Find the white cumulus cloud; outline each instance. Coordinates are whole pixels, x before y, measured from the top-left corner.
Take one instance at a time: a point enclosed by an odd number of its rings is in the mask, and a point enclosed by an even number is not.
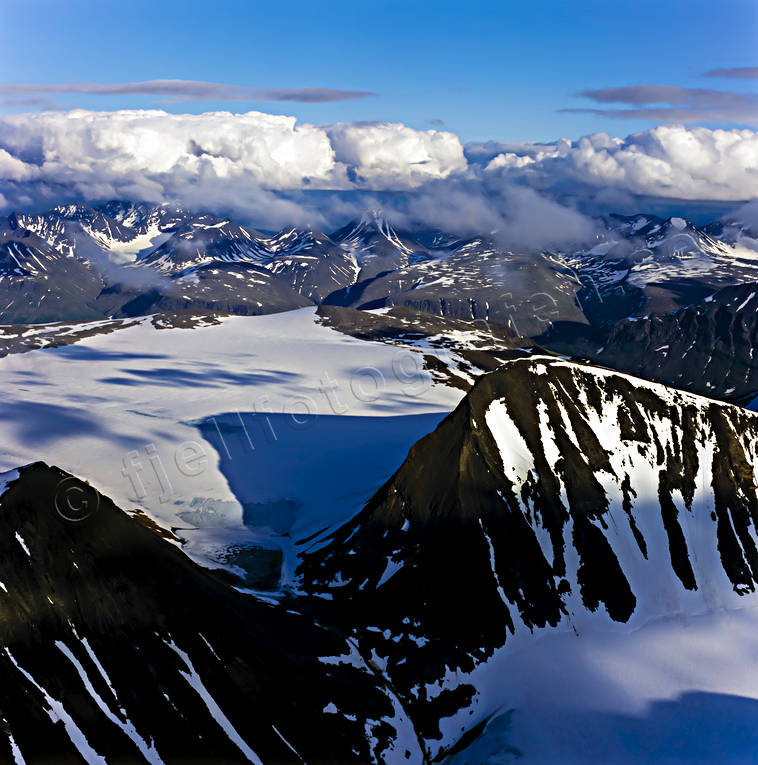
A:
[[[560,140],[553,145],[537,144],[532,150],[506,151],[492,155],[497,145],[489,145],[488,151],[478,155],[487,162],[485,172],[513,177],[522,174],[540,187],[547,188],[560,183],[574,182],[594,187],[618,189],[636,195],[649,195],[694,200],[711,200],[734,201],[753,198],[758,195],[758,132],[746,129],[714,130],[701,127],[661,126],[620,139],[603,133],[586,136],[575,142]]]
[[[4,148],[1,170],[15,158],[16,163],[2,176],[19,180],[24,176],[76,184],[86,194],[107,183],[118,187],[124,183],[161,187],[170,194],[178,183],[216,179],[243,179],[269,189],[294,189],[306,186],[337,188],[350,187],[349,171],[369,189],[395,185],[406,189],[430,178],[444,177],[467,166],[458,136],[433,130],[415,131],[401,124],[336,125],[325,127],[297,123],[295,117],[254,112],[239,114],[224,112],[176,115],[160,111],[132,111],[100,112],[78,111],[9,115],[0,119],[0,146]]]
[[[411,192],[405,212],[431,224],[472,231],[497,228],[532,246],[530,229],[539,230],[546,242],[582,238],[590,229],[586,219],[559,201],[582,207],[582,200],[615,200],[642,195],[676,199],[736,201],[758,197],[758,132],[750,130],[712,130],[701,127],[663,126],[621,138],[599,132],[573,141],[563,138],[551,143],[470,144],[464,148],[455,133],[438,130],[416,130],[400,123],[344,123],[320,126],[297,122],[296,117],[255,112],[239,113],[172,114],[151,110],[103,112],[79,110],[0,116],[0,194],[3,208],[45,206],[75,199],[91,201],[115,198],[177,202],[194,208],[239,215],[243,220],[270,227],[288,224],[330,225],[367,199],[347,201],[340,191]],[[330,210],[318,207],[304,191],[331,189]]]
[[[428,180],[444,178],[466,169],[467,164],[459,138],[452,133],[433,130],[419,131],[397,123],[337,124],[326,128],[338,161],[351,168],[374,187],[391,188],[398,186],[405,188]]]

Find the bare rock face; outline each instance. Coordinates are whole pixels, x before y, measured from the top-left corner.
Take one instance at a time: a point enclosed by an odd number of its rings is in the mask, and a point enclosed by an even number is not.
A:
[[[353,648],[338,632],[317,625],[291,604],[276,607],[237,592],[227,581],[195,565],[177,547],[177,539],[142,516],[129,516],[86,484],[57,469],[36,463],[4,477],[0,506],[0,759],[13,762],[17,752],[28,762],[123,762],[368,762],[391,744],[406,746],[403,735],[411,731],[384,683],[357,659],[347,662]],[[410,760],[419,762],[418,744],[413,736],[406,743],[417,755]]]
[[[304,591],[326,599],[325,609],[353,636],[361,654],[375,657],[433,756],[450,746],[450,728],[462,733],[481,700],[478,686],[488,661],[544,630],[614,629],[640,625],[675,610],[697,613],[719,597],[728,602],[754,598],[758,576],[758,497],[756,490],[758,415],[614,372],[544,357],[509,361],[499,370],[482,377],[455,411],[435,431],[414,446],[404,464],[359,515],[306,557],[299,571]]]
[[[664,315],[622,320],[602,331],[567,333],[558,328],[540,339],[549,347],[557,351],[583,356],[606,366],[702,395],[737,402],[755,397],[758,386],[758,360],[754,357],[758,341],[758,281],[724,288],[695,304]]]
[[[455,319],[484,321],[508,327],[512,332],[526,336],[538,335],[546,330],[551,322],[560,320],[587,323],[576,299],[581,284],[572,271],[558,259],[539,253],[515,253],[505,250],[489,237],[479,237],[452,244],[447,251],[434,257],[417,258],[361,279],[354,285],[329,296],[325,303],[363,309],[399,306]]]
[[[86,260],[58,251],[33,232],[0,222],[0,296],[2,300],[0,319],[6,323],[21,323],[97,319],[103,318],[104,314],[96,305],[96,298],[103,285],[102,279]]]

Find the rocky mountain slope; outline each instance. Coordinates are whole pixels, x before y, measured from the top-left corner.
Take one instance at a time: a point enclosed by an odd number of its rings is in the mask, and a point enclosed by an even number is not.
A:
[[[664,219],[649,215],[622,216],[612,215],[605,220],[606,228],[601,242],[589,251],[563,257],[583,284],[579,297],[583,310],[591,322],[597,324],[615,321],[623,317],[666,313],[699,301],[720,288],[758,279],[758,252],[753,241],[734,234],[734,228],[722,222],[699,228],[683,218],[675,217]]]
[[[0,223],[0,315],[5,323],[45,322],[75,318],[81,320],[103,318],[96,305],[96,297],[102,287],[102,280],[87,262],[77,257],[65,255],[28,229],[24,229]]]
[[[404,268],[415,262],[425,260],[433,250],[423,245],[408,232],[398,232],[379,210],[374,210],[366,213],[360,218],[350,222],[332,234],[332,239],[353,256],[359,268],[356,281],[361,282],[371,279],[383,273]]]
[[[139,264],[151,266],[160,273],[169,274],[178,274],[190,268],[215,263],[243,262],[252,263],[267,260],[267,254],[259,241],[262,236],[259,232],[245,228],[229,220],[210,215],[195,216],[187,223],[178,227],[165,242],[138,258]]]
[[[15,238],[34,237],[35,247],[67,257],[52,289],[39,272],[18,274],[11,270],[0,288],[0,304],[17,304],[21,295],[30,297],[23,316],[0,311],[0,321],[38,321],[118,317],[147,311],[214,310],[245,314],[273,312],[315,303],[364,309],[403,306],[445,317],[498,323],[525,337],[540,335],[555,321],[600,325],[629,316],[660,314],[696,302],[720,288],[758,278],[758,255],[749,231],[724,221],[700,229],[681,218],[660,219],[653,216],[611,216],[599,223],[598,244],[585,253],[513,251],[493,233],[466,239],[422,227],[399,230],[379,211],[370,211],[329,235],[312,228],[286,228],[275,234],[265,233],[227,218],[166,205],[114,201],[97,206],[61,205],[38,214],[14,213],[3,225]],[[41,309],[39,302],[59,303],[59,312]],[[56,291],[75,296],[51,301]]]
[[[545,331],[551,322],[559,320],[586,322],[575,297],[581,285],[572,272],[557,260],[539,253],[514,253],[505,250],[487,236],[459,243],[450,251],[437,257],[424,259],[359,282],[328,297],[326,303],[364,309],[399,306],[457,319],[491,322],[509,327],[512,332],[527,336],[535,335]]]
[[[11,226],[32,231],[54,248],[65,254],[100,260],[104,252],[118,261],[129,262],[140,253],[148,251],[169,237],[173,231],[192,217],[190,213],[172,205],[155,205],[122,201],[113,201],[92,207],[81,204],[59,205],[47,211],[35,214],[17,213],[10,216]]]
[[[97,296],[97,305],[108,317],[126,317],[141,316],[159,312],[186,311],[209,311],[242,315],[257,315],[289,310],[311,305],[311,301],[296,292],[264,267],[250,262],[211,262],[187,269],[169,278],[160,278],[146,284],[136,285],[128,281],[107,284]]]
[[[99,760],[300,762],[430,762],[461,750],[516,698],[511,672],[541,644],[540,667],[552,657],[550,637],[580,640],[574,650],[588,656],[618,639],[637,640],[661,620],[734,613],[756,603],[758,578],[758,414],[604,369],[511,347],[520,339],[506,333],[499,340],[456,320],[414,316],[408,308],[383,314],[359,314],[367,320],[353,333],[386,342],[427,343],[466,336],[473,349],[504,358],[504,366],[480,378],[452,414],[412,448],[404,464],[351,520],[300,540],[294,590],[273,604],[234,590],[243,580],[197,567],[179,548],[179,540],[140,513],[125,514],[91,488],[56,469],[37,464],[1,478],[0,507],[0,757],[23,756],[26,761]],[[320,317],[335,326],[350,323],[351,309],[326,308]],[[111,358],[120,368],[129,363],[113,348],[99,359]],[[125,336],[136,328],[114,326],[112,337]],[[234,469],[250,470],[235,450]],[[167,374],[178,371],[159,354]],[[530,680],[518,677],[517,687],[528,690]],[[120,348],[135,355],[134,342]]]
[[[193,564],[173,543],[174,537],[140,515],[129,516],[86,484],[40,462],[3,477],[0,519],[0,760],[11,762],[293,762],[340,763],[396,760],[420,763],[419,745],[392,692],[340,633],[318,625],[294,604],[275,607],[234,591],[230,583]]]
[[[28,260],[15,251],[6,257],[10,265],[0,286],[0,303],[7,293],[7,311],[0,311],[0,319],[6,323],[78,320],[140,315],[150,312],[184,310],[230,312],[244,315],[277,312],[320,302],[329,294],[353,283],[360,269],[353,252],[315,229],[286,229],[272,236],[207,213],[193,213],[171,206],[110,202],[100,206],[61,205],[41,214],[12,214],[3,226],[3,237],[34,248],[38,261],[53,258],[59,265],[52,283],[39,267],[22,269],[11,256]],[[22,309],[12,310],[23,301]]]
[[[630,631],[661,617],[754,604],[758,573],[757,416],[747,411],[605,370],[545,357],[513,361],[481,378],[455,411],[412,449],[405,463],[356,517],[325,539],[315,541],[298,571],[302,590],[324,600],[323,613],[350,633],[362,655],[371,655],[415,724],[429,757],[437,756],[509,700],[498,693],[496,663],[546,634]]]
[[[266,240],[266,246],[272,256],[267,265],[268,269],[280,279],[287,283],[294,291],[315,303],[320,303],[330,294],[354,283],[360,268],[354,255],[350,250],[338,245],[329,237],[314,229],[301,230],[292,229],[283,231]]]
[[[540,340],[555,351],[585,357],[606,366],[702,395],[737,402],[754,397],[758,387],[758,360],[754,357],[758,338],[758,282],[750,282],[724,288],[697,303],[667,314],[623,319],[606,328],[593,330],[558,325]]]
[[[424,366],[435,379],[468,391],[478,375],[495,369],[506,361],[544,350],[534,347],[530,341],[502,325],[446,318],[404,307],[396,307],[376,312],[370,312],[322,304],[315,313],[323,324],[350,336],[369,341],[378,341],[423,352]]]

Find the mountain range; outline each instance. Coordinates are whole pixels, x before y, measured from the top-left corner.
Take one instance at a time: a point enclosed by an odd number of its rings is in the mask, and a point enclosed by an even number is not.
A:
[[[505,325],[524,337],[544,334],[555,321],[596,326],[631,316],[660,315],[701,300],[723,287],[758,279],[754,232],[722,222],[698,228],[682,218],[659,219],[654,216],[610,216],[598,222],[597,242],[583,251],[511,251],[495,232],[469,237],[417,227],[397,228],[378,211],[367,213],[329,235],[311,228],[287,228],[277,233],[265,233],[212,214],[191,212],[174,206],[114,201],[97,206],[63,205],[39,214],[11,214],[0,226],[0,318],[4,323],[62,321],[125,317],[176,310],[212,311],[249,315],[286,310],[316,303],[364,309],[404,306],[440,316]]]
[[[679,217],[611,215],[598,220],[594,241],[566,250],[514,251],[497,231],[465,236],[366,213],[331,233],[293,226],[274,233],[176,206],[115,201],[97,205],[63,205],[39,214],[14,213],[0,223],[0,362],[9,387],[0,412],[3,445],[0,484],[0,760],[15,762],[477,763],[528,762],[746,762],[754,758],[758,643],[758,413],[758,232],[727,218],[701,227]]]

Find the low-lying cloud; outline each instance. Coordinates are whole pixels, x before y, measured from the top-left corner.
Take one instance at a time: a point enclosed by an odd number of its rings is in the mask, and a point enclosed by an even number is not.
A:
[[[758,197],[758,132],[746,129],[727,130],[665,125],[622,138],[613,137],[604,132],[583,137],[574,143],[563,138],[553,144],[539,144],[536,153],[504,151],[493,155],[492,148],[485,172],[496,173],[509,178],[520,177],[536,188],[546,189],[567,188],[573,185],[645,195],[694,200],[738,201]]]
[[[397,123],[338,124],[329,126],[298,124],[295,117],[253,112],[234,114],[227,112],[176,115],[160,111],[133,111],[99,112],[79,110],[3,116],[0,120],[0,176],[9,180],[73,184],[86,199],[120,195],[125,187],[149,200],[186,192],[189,187],[218,182],[243,182],[272,191],[306,188],[415,188],[426,180],[443,178],[467,168],[461,143],[455,134],[434,130],[418,131]]]
[[[178,203],[192,208],[237,215],[240,220],[271,228],[287,224],[330,225],[360,211],[359,206],[371,204],[370,195],[385,196],[377,205],[387,208],[387,192],[403,192],[405,201],[397,214],[459,233],[498,230],[512,241],[531,248],[591,237],[592,225],[576,209],[583,198],[620,199],[634,194],[693,200],[740,201],[758,197],[758,132],[749,129],[713,130],[701,127],[663,126],[621,138],[598,132],[575,141],[560,139],[552,143],[489,143],[463,145],[456,134],[440,130],[417,130],[399,123],[344,123],[320,126],[297,122],[294,117],[257,112],[180,115],[153,110],[102,112],[80,110],[0,116],[0,204],[5,210],[39,208],[70,200],[99,201],[115,198]],[[358,203],[344,194],[358,190],[363,193]]]

